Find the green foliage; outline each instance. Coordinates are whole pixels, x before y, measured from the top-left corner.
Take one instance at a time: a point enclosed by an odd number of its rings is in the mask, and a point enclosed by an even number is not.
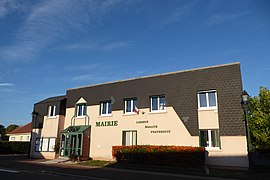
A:
[[[0,154],[28,154],[30,151],[30,142],[16,142],[4,141],[0,141]]]
[[[254,149],[265,151],[270,151],[270,93],[269,89],[264,87],[260,87],[259,95],[254,97],[250,97],[248,103],[248,108],[249,112],[247,116],[247,117],[249,121],[250,134],[251,138],[251,143]]]
[[[205,162],[205,148],[201,147],[178,146],[158,146],[143,145],[139,146],[112,146],[112,153],[118,163],[134,163],[147,164],[158,165],[171,166],[194,167],[200,167],[204,166]]]
[[[16,129],[16,128],[20,126],[13,124],[12,124],[10,125],[6,128],[6,132],[7,134],[12,131]]]

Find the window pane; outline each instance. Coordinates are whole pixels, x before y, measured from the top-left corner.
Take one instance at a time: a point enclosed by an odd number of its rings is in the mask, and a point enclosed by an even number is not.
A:
[[[212,147],[219,147],[218,138],[219,138],[218,135],[218,131],[216,130],[211,130],[212,145]]]
[[[111,114],[112,108],[111,102],[107,102],[108,104],[108,114]]]
[[[133,108],[132,112],[135,112],[135,105],[138,109],[138,104],[137,99],[134,99],[133,102]]]
[[[208,142],[208,131],[206,130],[201,130],[200,133],[200,146],[204,147],[208,147],[209,143]]]
[[[126,131],[123,131],[122,138],[122,145],[125,146],[126,146]]]
[[[126,112],[131,112],[131,100],[126,100]]]
[[[207,107],[206,94],[207,93],[200,93],[199,96],[200,107]]]
[[[80,105],[78,105],[77,109],[78,107],[78,116],[82,116],[82,106]]]
[[[83,115],[86,115],[86,111],[87,107],[86,105],[83,105]]]
[[[137,131],[132,131],[132,145],[137,145]]]
[[[150,110],[158,110],[158,98],[157,97],[153,97],[151,98],[152,102],[152,109]]]
[[[165,101],[165,97],[163,96],[161,97],[160,98],[160,108],[159,106],[160,109],[158,110],[165,110],[165,105],[166,107]]]
[[[131,134],[129,130],[127,133],[126,131],[126,135],[125,139],[126,137],[126,143],[125,141],[126,146],[130,146],[131,145],[130,138]]]
[[[216,106],[216,98],[215,93],[217,92],[210,92],[208,93],[209,103],[210,108],[211,107]]]
[[[101,114],[106,114],[106,108],[107,110],[106,106],[106,103],[102,103],[102,110]]]

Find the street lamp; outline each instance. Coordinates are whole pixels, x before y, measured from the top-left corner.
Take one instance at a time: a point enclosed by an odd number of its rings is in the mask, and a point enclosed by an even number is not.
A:
[[[249,96],[247,92],[246,91],[245,89],[242,93],[242,103],[241,101],[242,108],[244,112],[244,118],[246,130],[247,146],[248,154],[249,162],[250,164],[250,138],[249,125],[247,116],[248,110],[248,106],[247,108],[248,102],[248,98]]]

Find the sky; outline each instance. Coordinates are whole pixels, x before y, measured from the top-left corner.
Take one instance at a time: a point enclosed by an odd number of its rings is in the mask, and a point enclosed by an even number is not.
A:
[[[11,124],[23,125],[31,121],[31,113],[35,103],[52,96],[64,95],[67,89],[88,85],[149,75],[236,62],[240,62],[244,89],[252,96],[258,95],[260,85],[270,88],[270,0],[137,0],[44,0],[40,1],[0,0],[0,124],[7,126]]]

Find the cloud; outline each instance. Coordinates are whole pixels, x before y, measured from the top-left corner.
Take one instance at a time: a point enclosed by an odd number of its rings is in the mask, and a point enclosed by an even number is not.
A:
[[[206,23],[206,25],[210,26],[223,23],[231,21],[235,19],[240,18],[247,15],[248,14],[250,13],[246,12],[243,12],[241,13],[221,13],[215,14],[209,17]]]
[[[159,22],[158,27],[159,28],[161,29],[164,28],[169,25],[173,23],[175,23],[183,19],[183,17],[191,13],[191,12],[194,7],[194,5],[198,2],[196,1],[192,1],[194,2],[189,2],[186,4],[182,4],[173,11],[166,17]]]
[[[71,0],[56,1],[52,0],[44,1],[32,6],[23,20],[22,25],[15,34],[14,41],[10,46],[1,47],[0,54],[0,61],[3,60],[7,62],[27,62],[37,55],[41,50],[45,49],[54,43],[65,39],[72,32],[82,33],[88,31],[93,28],[101,25],[102,17],[106,15],[113,7],[121,1],[113,1],[109,0],[105,1],[93,1],[83,0],[79,1]],[[2,16],[5,16],[7,9],[2,7]],[[110,47],[106,48],[110,50]]]
[[[12,83],[0,83],[0,87],[4,87],[13,86],[15,85]]]
[[[77,81],[86,81],[99,82],[104,80],[108,78],[106,77],[95,74],[84,74],[86,75],[81,75],[73,77],[71,80],[72,82]]]
[[[23,13],[27,11],[29,9],[30,5],[29,6],[28,2],[24,1],[10,0],[1,0],[0,3],[0,18],[3,18],[8,15],[15,12],[18,13]]]
[[[96,41],[91,40],[86,42],[82,42],[74,43],[58,47],[55,49],[69,50],[73,50],[71,51],[78,50],[82,50],[99,51],[110,51],[115,49],[124,48],[129,46],[134,42],[130,41],[118,41],[110,42],[100,41],[102,40]]]

